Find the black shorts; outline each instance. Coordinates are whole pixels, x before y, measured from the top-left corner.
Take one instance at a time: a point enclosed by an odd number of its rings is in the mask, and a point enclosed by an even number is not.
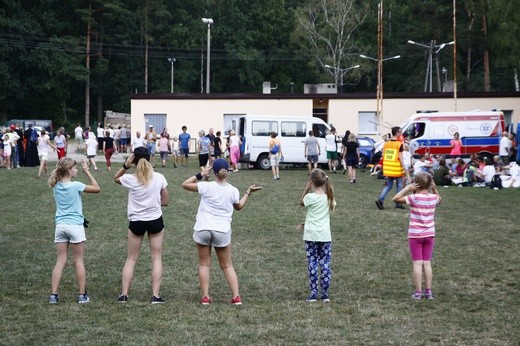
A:
[[[164,224],[162,216],[156,220],[144,221],[129,221],[129,230],[135,235],[139,236],[143,236],[147,232],[150,234],[155,234],[161,232],[164,228]]]
[[[209,154],[208,153],[206,154],[199,154],[199,166],[202,167],[206,166],[208,162],[209,158]]]

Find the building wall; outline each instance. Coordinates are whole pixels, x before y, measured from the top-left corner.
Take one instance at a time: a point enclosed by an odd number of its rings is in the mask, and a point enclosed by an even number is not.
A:
[[[362,135],[359,131],[359,111],[375,112],[377,107],[375,98],[371,97],[363,98],[341,98],[336,96],[328,98],[323,95],[308,95],[296,98],[271,95],[267,97],[235,97],[214,95],[210,98],[203,96],[199,97],[191,95],[185,98],[177,97],[164,97],[150,96],[150,98],[141,95],[131,100],[132,128],[132,136],[137,131],[145,131],[148,125],[145,121],[144,114],[167,114],[167,127],[170,134],[177,135],[185,124],[188,128],[188,132],[193,135],[203,128],[206,132],[210,128],[222,131],[224,126],[223,114],[243,114],[291,116],[313,116],[313,100],[322,98],[328,102],[328,112],[326,121],[333,124],[341,135],[347,129],[354,133]],[[400,125],[411,115],[419,111],[455,111],[455,103],[453,98],[393,98],[384,98],[383,105],[383,117],[381,133],[389,132],[390,127]],[[520,122],[520,95],[509,97],[458,97],[457,102],[457,111],[469,111],[479,109],[485,110],[498,109],[512,112],[512,120],[515,124]],[[367,135],[377,137],[376,133]]]
[[[186,125],[193,137],[201,128],[207,132],[210,127],[216,131],[224,131],[224,114],[245,114],[292,116],[312,116],[312,99],[302,100],[283,100],[275,99],[253,100],[248,99],[234,100],[230,99],[206,100],[196,100],[190,99],[186,100],[172,99],[153,99],[140,100],[132,99],[131,103],[132,125],[131,125],[133,137],[136,131],[144,131],[149,125],[145,123],[144,114],[166,114],[168,132],[173,135],[178,135],[181,131],[181,126]],[[157,131],[162,131],[162,129],[157,129]]]

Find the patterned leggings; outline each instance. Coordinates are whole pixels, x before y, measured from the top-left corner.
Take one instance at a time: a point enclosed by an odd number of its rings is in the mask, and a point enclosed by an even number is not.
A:
[[[308,264],[308,270],[309,282],[311,293],[317,295],[318,293],[318,281],[319,277],[318,272],[318,265],[321,270],[321,291],[322,295],[327,293],[330,285],[331,277],[331,242],[319,242],[305,241],[305,247]]]

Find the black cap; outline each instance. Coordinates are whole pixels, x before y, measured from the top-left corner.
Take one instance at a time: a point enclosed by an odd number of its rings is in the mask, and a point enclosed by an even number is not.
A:
[[[133,154],[134,154],[134,158],[133,163],[136,164],[137,164],[139,160],[143,158],[147,160],[148,162],[150,159],[150,154],[149,149],[143,146],[141,146],[136,148],[135,147]]]

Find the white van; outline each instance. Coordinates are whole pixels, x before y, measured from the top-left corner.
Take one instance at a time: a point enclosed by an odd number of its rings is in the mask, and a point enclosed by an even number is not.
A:
[[[269,142],[270,136],[273,131],[277,133],[281,141],[282,152],[284,159],[283,164],[307,164],[307,160],[304,154],[304,143],[309,131],[312,130],[319,143],[321,150],[321,154],[319,157],[319,163],[327,164],[325,145],[325,137],[330,130],[330,126],[321,119],[314,117],[287,117],[247,115],[238,117],[236,133],[242,137],[241,158],[240,162],[256,165],[257,168],[266,169],[270,169],[269,150]]]

